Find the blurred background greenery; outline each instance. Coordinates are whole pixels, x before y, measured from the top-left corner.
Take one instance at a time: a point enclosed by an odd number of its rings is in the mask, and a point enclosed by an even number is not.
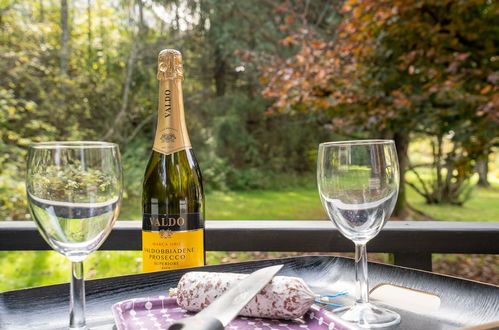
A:
[[[187,123],[191,140],[202,170],[207,192],[207,219],[325,219],[314,184],[317,143],[332,140],[366,138],[388,138],[396,141],[404,179],[394,219],[480,221],[499,221],[499,157],[497,153],[499,112],[498,2],[483,0],[422,0],[416,1],[384,0],[312,1],[162,0],[0,0],[0,220],[29,220],[24,189],[26,147],[32,142],[60,140],[107,140],[119,143],[123,158],[126,188],[120,219],[140,219],[141,183],[154,135],[157,96],[156,63],[158,51],[170,47],[182,51],[185,71],[184,92]],[[0,252],[0,290],[67,281],[67,262],[53,252]],[[497,256],[435,256],[435,270],[499,284],[499,261]],[[89,258],[87,270],[89,278],[140,272],[140,254],[133,252],[98,252]],[[227,253],[208,253],[208,263],[214,263],[270,256],[262,253]]]

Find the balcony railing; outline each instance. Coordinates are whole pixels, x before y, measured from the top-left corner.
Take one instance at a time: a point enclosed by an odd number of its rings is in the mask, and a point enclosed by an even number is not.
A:
[[[483,254],[499,254],[499,222],[462,222],[440,221],[389,221],[377,237],[368,243],[368,252],[392,253],[396,265],[431,271],[433,253]],[[353,252],[353,243],[343,237],[330,221],[300,220],[277,221],[259,220],[214,220],[206,222],[206,250],[211,251],[263,251],[296,252]],[[50,248],[40,235],[33,221],[0,221],[0,251],[28,250],[50,250]],[[100,250],[141,250],[141,221],[118,221]]]

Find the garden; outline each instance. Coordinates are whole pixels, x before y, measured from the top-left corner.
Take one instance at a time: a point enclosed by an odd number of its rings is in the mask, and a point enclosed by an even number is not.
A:
[[[499,45],[498,2],[483,0],[424,0],[420,1],[380,0],[311,1],[121,0],[113,2],[98,0],[5,0],[0,5],[0,220],[33,221],[28,211],[25,188],[27,149],[31,143],[50,141],[110,141],[120,145],[124,175],[124,198],[119,220],[141,220],[142,181],[154,138],[157,106],[157,55],[161,49],[172,48],[182,51],[184,70],[183,92],[187,127],[194,151],[200,163],[206,195],[206,220],[328,220],[322,207],[316,185],[317,148],[320,142],[359,139],[391,139],[396,143],[401,173],[400,190],[392,221],[411,220],[498,222],[499,218]],[[0,251],[0,291],[68,281],[69,266],[64,257],[52,251]],[[499,255],[433,255],[433,271],[499,285]],[[142,270],[141,252],[97,251],[86,260],[86,279],[138,273]],[[207,264],[212,264],[284,256],[278,252],[207,252]],[[372,261],[389,262],[390,255],[372,254]]]

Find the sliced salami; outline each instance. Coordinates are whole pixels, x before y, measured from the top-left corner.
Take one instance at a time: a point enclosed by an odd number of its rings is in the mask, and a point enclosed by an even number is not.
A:
[[[282,276],[275,276],[270,283],[261,290],[241,311],[239,315],[245,316],[278,319],[292,319],[301,317],[307,312],[317,297],[304,282],[301,278]],[[178,305],[188,311],[197,312],[203,309],[230,288],[233,284],[247,276],[246,274],[202,272],[187,272],[180,280],[175,291]]]

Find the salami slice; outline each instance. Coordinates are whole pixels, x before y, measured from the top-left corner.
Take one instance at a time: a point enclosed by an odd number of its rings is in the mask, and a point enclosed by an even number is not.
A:
[[[318,295],[314,294],[301,278],[282,276],[275,276],[241,311],[238,315],[253,317],[280,319],[291,319],[298,318],[304,315],[311,306]],[[203,309],[221,295],[236,282],[246,277],[246,274],[202,272],[188,272],[181,278],[175,291],[178,305],[188,311],[197,312]]]

